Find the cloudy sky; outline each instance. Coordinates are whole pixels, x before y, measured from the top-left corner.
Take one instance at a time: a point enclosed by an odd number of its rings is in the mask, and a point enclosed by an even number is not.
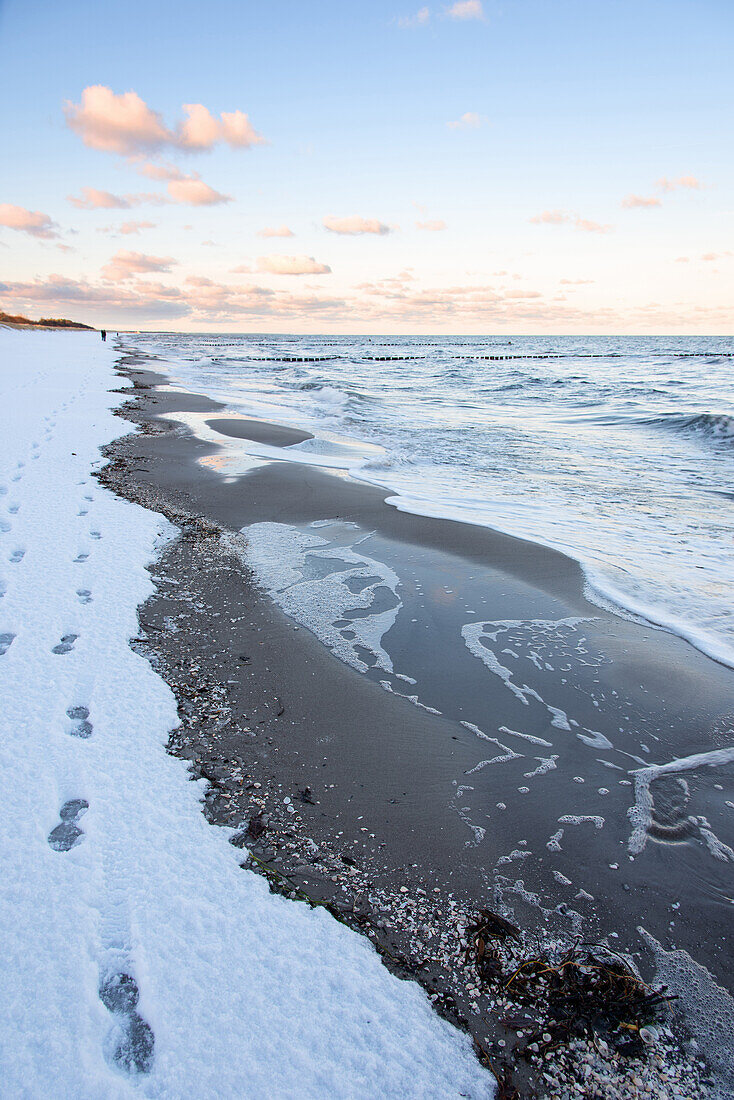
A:
[[[67,317],[113,328],[291,332],[452,333],[732,332],[734,318],[734,156],[732,142],[734,4],[729,0],[478,0],[421,4],[392,0],[125,0],[0,0],[0,74],[4,108],[0,122],[0,310]]]

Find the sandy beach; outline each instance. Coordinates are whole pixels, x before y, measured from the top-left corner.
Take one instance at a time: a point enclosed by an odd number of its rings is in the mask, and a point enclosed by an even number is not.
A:
[[[579,938],[630,954],[647,982],[664,971],[671,992],[685,1000],[685,1034],[706,1046],[707,1068],[687,1064],[682,1076],[727,1072],[732,1052],[710,1037],[712,997],[732,985],[727,888],[730,872],[732,765],[726,760],[684,762],[722,748],[731,712],[732,675],[679,638],[587,602],[581,569],[562,554],[479,527],[409,515],[385,504],[385,493],[311,466],[273,461],[238,477],[220,477],[216,459],[222,448],[241,439],[282,449],[310,435],[265,422],[219,416],[215,401],[165,387],[165,365],[131,353],[120,364],[137,389],[124,412],[142,431],[110,447],[104,483],[172,518],[185,532],[156,568],[157,595],[141,610],[141,646],[176,692],[182,724],[170,747],[210,782],[206,810],[211,820],[234,828],[256,865],[282,893],[328,903],[339,917],[370,935],[390,966],[421,981],[447,1016],[469,1030],[496,1067],[507,1062],[523,1088],[532,1089],[538,1070],[518,1060],[538,1019],[518,1028],[517,1006],[480,982],[462,960],[466,920],[484,906],[509,918],[527,936],[569,945]],[[300,619],[297,601],[284,611],[267,593],[267,567],[255,578],[245,548],[263,534],[265,562],[273,523],[281,530],[325,524],[330,538],[325,555],[359,553],[400,576],[403,614],[383,639],[385,658],[327,645]],[[203,442],[175,421],[180,413],[201,418],[223,443]],[[644,772],[651,744],[655,759],[680,762],[667,776]],[[528,644],[532,655],[518,676],[507,667]],[[677,969],[671,965],[673,947],[689,954]],[[353,627],[362,612],[355,609],[339,628]]]

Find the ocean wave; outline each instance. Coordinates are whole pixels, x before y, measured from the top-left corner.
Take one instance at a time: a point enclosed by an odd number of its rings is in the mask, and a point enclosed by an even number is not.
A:
[[[705,413],[686,415],[674,413],[662,414],[642,419],[643,424],[655,427],[660,427],[670,430],[701,434],[720,442],[734,443],[734,416],[723,413]]]
[[[653,414],[636,413],[628,414],[619,413],[595,415],[579,418],[588,424],[613,427],[652,428],[683,434],[694,434],[705,437],[715,442],[734,443],[734,416],[724,413],[695,413],[685,414],[674,412],[661,412]]]

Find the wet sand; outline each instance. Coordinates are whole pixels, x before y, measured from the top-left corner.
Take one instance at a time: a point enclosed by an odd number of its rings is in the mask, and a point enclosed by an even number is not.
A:
[[[146,433],[113,447],[112,484],[181,520],[201,517],[161,567],[160,595],[142,614],[147,641],[164,673],[179,683],[183,704],[192,681],[209,684],[206,706],[190,691],[191,720],[173,746],[213,780],[208,809],[213,819],[244,829],[256,810],[270,815],[252,850],[313,896],[339,901],[367,923],[393,956],[409,960],[421,938],[416,926],[451,925],[448,906],[499,908],[523,928],[559,938],[580,935],[632,952],[649,971],[651,958],[636,929],[642,924],[666,949],[685,948],[731,990],[731,863],[711,846],[732,844],[733,767],[704,768],[656,781],[654,803],[640,852],[630,852],[636,768],[731,745],[734,675],[670,634],[631,622],[586,601],[580,568],[564,555],[489,530],[401,513],[385,503],[385,493],[311,466],[272,461],[234,479],[217,473],[218,449],[160,421],[179,412],[202,414],[216,431],[218,405],[206,398],[156,388],[162,377],[127,363],[141,398],[130,414]],[[303,624],[276,608],[230,552],[207,553],[207,522],[219,533],[272,522],[304,530],[315,521],[332,521],[314,531],[335,555],[358,552],[400,577],[400,613],[383,641],[394,672],[370,665],[361,673],[339,660]],[[452,989],[448,1012],[462,1018],[482,1043],[495,1043],[499,1031],[469,990],[453,987],[435,962],[427,967],[438,989]],[[289,428],[226,418],[227,436],[287,447]],[[404,884],[416,919],[395,917]],[[375,925],[381,909],[391,913],[386,930]],[[309,842],[324,858],[303,859]],[[396,695],[416,695],[427,711]],[[472,653],[461,630],[475,640]]]
[[[208,419],[204,422],[213,430],[223,435],[267,444],[271,446],[286,447],[297,444],[313,437],[310,433],[287,427],[249,419],[229,417]]]

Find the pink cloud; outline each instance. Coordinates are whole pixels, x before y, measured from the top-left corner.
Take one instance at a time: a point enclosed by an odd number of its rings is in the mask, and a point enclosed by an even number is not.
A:
[[[683,310],[678,303],[669,309],[653,301],[623,309],[607,305],[576,306],[560,298],[538,296],[509,298],[491,286],[474,284],[418,288],[408,284],[400,287],[396,278],[354,289],[362,291],[339,298],[313,292],[299,293],[250,284],[221,284],[202,276],[192,276],[179,287],[138,279],[124,283],[92,283],[55,274],[29,282],[0,283],[0,296],[12,302],[19,313],[43,302],[44,312],[59,315],[71,309],[77,318],[114,329],[116,317],[128,319],[139,326],[161,319],[185,318],[193,326],[235,326],[240,320],[244,326],[260,332],[271,320],[279,332],[285,324],[304,331],[344,331],[345,326],[372,325],[375,331],[414,331],[421,325],[455,333],[458,320],[466,330],[485,331],[489,324],[510,332],[521,326],[537,331],[637,331],[686,330],[693,326],[697,331],[730,330],[732,318],[731,306],[692,306]]]
[[[202,104],[185,104],[183,108],[186,118],[173,129],[166,126],[160,114],[149,107],[141,97],[133,91],[117,94],[102,84],[83,89],[80,104],[66,103],[64,109],[67,123],[89,147],[126,156],[155,153],[167,148],[175,148],[187,151],[208,151],[221,142],[241,149],[264,143],[265,139],[254,130],[247,115],[240,111],[223,112],[218,120]]]
[[[431,220],[433,221],[419,222],[415,223],[416,228],[420,230],[433,232],[442,231],[447,228],[446,223],[442,220]]]
[[[648,208],[659,207],[663,204],[658,197],[654,196],[647,197],[634,194],[630,194],[623,199],[621,203],[622,207],[630,209],[637,208]]]
[[[146,177],[161,181],[167,181],[168,200],[177,203],[197,206],[222,204],[233,201],[232,197],[218,192],[203,181],[197,172],[186,174],[174,165],[135,161],[135,167],[138,172]]]
[[[131,203],[125,197],[116,195],[108,191],[100,190],[90,187],[83,187],[81,196],[67,196],[68,201],[77,208],[82,209],[127,209]]]
[[[587,219],[576,217],[574,224],[575,228],[580,231],[586,232],[605,233],[609,232],[613,227],[609,224],[603,224]]]
[[[22,302],[51,302],[61,307],[85,305],[128,312],[144,313],[151,317],[179,317],[189,312],[188,304],[181,302],[181,292],[176,288],[170,288],[157,284],[138,284],[131,289],[95,284],[82,280],[76,280],[54,273],[43,279],[37,279],[29,283],[0,283],[0,291],[5,297]],[[140,293],[141,286],[145,287],[145,294]]]
[[[232,197],[218,192],[196,176],[192,175],[183,179],[170,180],[167,185],[167,190],[172,201],[176,203],[201,206],[217,205],[233,201]]]
[[[262,238],[289,238],[296,235],[290,230],[291,229],[284,224],[278,227],[266,227],[259,231],[257,235]]]
[[[391,227],[375,219],[368,219],[357,216],[343,217],[328,216],[323,219],[323,224],[328,231],[343,235],[355,235],[370,234],[383,236],[391,232]]]
[[[103,278],[109,281],[116,282],[125,281],[140,273],[163,272],[168,272],[176,262],[172,257],[157,257],[120,249],[102,269],[101,273]]]
[[[460,20],[480,20],[484,18],[484,14],[481,0],[456,0],[451,7],[447,9],[446,14],[449,18]]]
[[[155,224],[148,221],[131,221],[120,224],[119,232],[124,235],[137,234],[143,230],[155,228]]]
[[[470,111],[464,113],[459,119],[447,122],[447,127],[453,130],[474,129],[481,127],[486,120],[483,116],[476,112]]]
[[[182,148],[193,151],[208,151],[218,143],[224,143],[236,148],[246,148],[265,143],[265,139],[255,131],[250,122],[248,115],[239,110],[232,112],[222,112],[219,121],[202,104],[183,104],[183,110],[188,116],[179,127],[177,144]]]
[[[202,288],[203,287],[210,287],[215,285],[212,280],[206,277],[196,276],[187,276],[184,281],[186,284]]]
[[[657,181],[657,185],[662,191],[669,192],[680,188],[687,189],[702,189],[703,185],[697,178],[691,175],[684,175],[674,179],[662,178]]]
[[[57,226],[48,215],[39,211],[32,211],[16,205],[4,203],[0,203],[0,226],[23,232],[42,239],[55,239],[58,235]]]
[[[572,224],[579,231],[588,232],[607,233],[612,229],[612,225],[599,223],[565,211],[555,209],[544,211],[537,215],[532,216],[529,221],[534,224],[547,224],[551,225]]]
[[[313,257],[303,256],[293,256],[272,255],[258,257],[257,266],[259,271],[273,274],[286,275],[302,275],[325,274],[331,273],[331,268],[327,265],[317,262]]]
[[[570,215],[563,211],[555,209],[556,210],[546,210],[537,215],[532,216],[529,221],[534,224],[562,224],[570,221]]]
[[[78,209],[127,209],[134,206],[146,204],[158,205],[167,204],[171,200],[165,196],[154,193],[140,193],[120,195],[116,195],[110,192],[89,187],[83,187],[81,196],[67,196],[67,200]]]
[[[185,174],[178,167],[168,164],[156,164],[149,162],[134,159],[132,163],[138,173],[152,179],[160,181],[180,180],[186,178]]]
[[[64,109],[68,125],[79,135],[87,146],[100,150],[127,155],[157,150],[172,142],[173,136],[165,126],[160,115],[154,111],[133,91],[117,95],[110,88],[100,85],[86,87],[83,91],[80,104],[66,103]]]

